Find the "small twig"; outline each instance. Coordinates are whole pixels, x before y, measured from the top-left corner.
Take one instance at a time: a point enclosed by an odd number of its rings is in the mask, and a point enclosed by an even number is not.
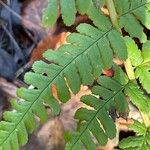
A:
[[[23,61],[24,62],[25,62],[24,57],[21,51],[21,49],[16,41],[6,27],[3,25],[2,27],[12,41],[14,45],[17,50]]]

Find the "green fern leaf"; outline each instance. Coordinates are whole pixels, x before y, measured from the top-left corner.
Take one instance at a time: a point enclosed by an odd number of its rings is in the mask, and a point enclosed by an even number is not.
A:
[[[105,4],[105,0],[93,0],[95,5],[96,5],[96,9],[97,7],[98,9],[104,6]]]
[[[141,23],[146,27],[149,29],[150,27],[150,23],[149,19],[150,13],[149,9],[150,10],[148,6],[150,2],[149,0],[139,0],[135,1],[119,0],[114,0],[114,1],[118,15],[120,27],[123,28],[129,33],[131,37],[135,37],[139,38],[141,42],[144,42],[148,39],[143,31],[143,27]],[[87,0],[83,2],[82,0],[76,0],[78,1],[72,0],[68,5],[67,1],[68,2],[67,0],[62,0],[60,4],[60,8],[62,16],[63,19],[65,24],[69,26],[73,24],[75,20],[75,16],[77,11],[82,14],[87,14],[94,22],[94,24],[104,30],[104,31],[112,26],[108,18],[104,16],[102,12],[95,8],[95,2],[97,7],[99,5],[101,8],[105,2],[104,0],[94,0],[94,4],[92,0]],[[47,26],[53,25],[56,21],[58,13],[58,1],[50,0],[49,0],[49,4],[47,8],[45,10],[43,14],[43,23],[46,27]],[[100,20],[102,19],[103,21]]]
[[[139,80],[142,85],[147,92],[150,93],[150,41],[147,41],[147,42],[143,44],[142,51],[143,62],[140,64],[141,65],[137,67],[135,72],[136,76],[136,78],[139,78]]]
[[[128,83],[129,81],[128,77],[127,76],[123,71],[122,68],[118,67],[117,65],[113,65],[114,74],[113,79],[118,82],[122,85],[124,85]]]
[[[46,110],[43,104],[48,104],[52,109],[53,115],[58,115],[60,111],[60,107],[59,104],[60,102],[64,103],[69,100],[70,96],[70,91],[76,94],[80,89],[81,84],[86,85],[92,85],[95,79],[99,77],[102,69],[111,68],[113,64],[112,63],[113,56],[111,55],[114,53],[125,60],[127,52],[125,48],[125,44],[121,42],[122,49],[121,47],[120,51],[124,50],[124,54],[123,52],[118,52],[117,46],[111,47],[111,42],[108,37],[108,34],[112,31],[113,33],[116,32],[109,27],[107,30],[105,26],[105,32],[102,28],[97,28],[87,24],[81,24],[77,29],[79,33],[74,33],[70,35],[67,39],[67,44],[60,47],[57,51],[49,50],[43,54],[46,60],[51,62],[51,64],[46,63],[42,61],[36,62],[33,66],[33,72],[30,72],[25,75],[25,82],[28,84],[33,86],[33,89],[28,89],[22,88],[18,90],[17,94],[20,99],[12,102],[12,108],[13,110],[4,114],[4,118],[5,122],[3,124],[8,128],[0,128],[0,149],[8,150],[13,147],[16,150],[20,145],[24,145],[28,139],[28,132],[32,133],[35,128],[35,116],[39,117],[42,123],[46,122],[48,115]],[[57,90],[58,97],[56,99],[53,95],[52,90],[53,85],[55,85]],[[102,25],[107,22],[105,16],[100,14]],[[117,39],[123,40],[120,34],[116,34]],[[109,57],[111,63],[107,66],[108,59],[105,60],[106,57]],[[89,132],[85,132],[85,136],[89,136]],[[15,146],[13,143],[14,137],[16,141]],[[90,29],[93,32],[89,32]],[[7,121],[9,123],[7,126]],[[91,147],[94,148],[95,146]]]
[[[89,9],[92,2],[91,0],[85,0],[87,1],[80,0],[76,0],[76,3],[78,11],[82,14],[83,14],[87,13],[88,9]]]
[[[137,66],[141,64],[143,62],[143,58],[141,52],[142,54],[141,50],[139,50],[137,45],[136,44],[133,39],[127,36],[125,37],[124,38],[125,42],[126,42],[128,54],[128,58],[130,59],[133,66]]]
[[[140,79],[139,80],[142,85],[147,92],[150,93],[150,41],[147,41],[147,42],[143,44],[142,53],[143,61],[140,66],[138,66],[135,72],[136,77]]]
[[[144,60],[142,64],[142,66],[145,66],[150,67],[150,41],[145,41],[147,42],[143,44],[142,49],[142,55]]]
[[[109,19],[107,18],[109,17],[104,16],[103,12],[102,12],[98,10],[92,5],[90,5],[90,9],[89,7],[87,14],[89,17],[98,28],[104,31],[108,30],[109,28],[111,30],[112,29],[112,25]]]
[[[143,28],[133,15],[126,15],[123,17],[121,17],[120,22],[122,28],[124,27],[126,31],[128,31],[131,37],[135,37],[139,38],[141,42],[145,42],[147,39],[145,33],[143,32]]]
[[[150,19],[149,21],[150,14],[149,7],[146,7],[149,5],[150,1],[148,0],[138,0],[134,1],[122,0],[114,0],[114,1],[118,15],[120,27],[123,28],[129,33],[131,37],[135,37],[139,38],[141,42],[144,42],[148,39],[143,31],[143,29],[144,29],[142,25],[143,25],[147,28],[150,29]]]
[[[138,107],[138,109],[144,113],[148,114],[149,116],[150,114],[150,109],[149,111],[150,103],[150,99],[144,95],[142,90],[139,89],[138,85],[134,84],[135,83],[130,83],[125,89],[125,93],[129,96],[133,104]]]
[[[44,9],[42,19],[43,24],[45,27],[52,26],[54,25],[57,19],[58,13],[58,1],[56,0],[48,0],[48,5],[46,9],[45,7],[45,11]]]
[[[130,125],[129,128],[129,129],[133,131],[138,135],[144,135],[145,133],[146,131],[147,133],[147,127],[145,126],[146,125],[138,121],[134,120],[134,124]]]
[[[75,0],[70,0],[68,4],[68,0],[62,0],[60,1],[61,11],[62,17],[64,21],[65,24],[69,26],[73,24],[75,20],[76,9],[75,4]]]
[[[85,3],[85,7],[81,6],[83,2],[79,0],[71,0],[69,4],[67,0],[61,0],[59,5],[57,0],[49,0],[48,6],[45,10],[43,18],[43,22],[45,26],[54,25],[57,19],[58,9],[60,7],[62,17],[67,26],[74,24],[76,12],[78,11],[82,14],[87,14],[93,21],[93,23],[96,27],[86,24],[82,24],[77,27],[78,33],[71,34],[67,39],[67,44],[60,47],[57,51],[49,50],[43,54],[48,63],[42,61],[36,62],[33,66],[33,71],[26,74],[25,79],[26,83],[33,86],[33,89],[27,89],[23,88],[19,89],[17,93],[19,100],[12,100],[12,111],[8,111],[4,113],[4,121],[0,122],[0,149],[5,150],[18,150],[20,145],[26,144],[28,139],[28,133],[32,133],[36,127],[35,116],[39,118],[42,123],[46,122],[48,118],[48,115],[44,104],[48,104],[52,109],[52,113],[57,116],[60,112],[60,108],[59,103],[66,103],[70,98],[70,90],[75,94],[79,91],[81,84],[86,85],[92,85],[96,79],[99,84],[92,89],[93,95],[86,96],[82,98],[82,102],[91,107],[91,109],[81,108],[77,111],[75,117],[79,120],[78,129],[71,137],[72,137],[65,149],[82,149],[84,145],[87,149],[92,150],[96,149],[96,144],[93,139],[93,136],[97,141],[97,142],[103,145],[107,143],[108,138],[113,139],[116,133],[115,125],[109,114],[110,107],[115,107],[118,113],[126,111],[128,107],[123,90],[125,89],[127,95],[130,96],[134,104],[145,113],[149,113],[148,109],[150,105],[147,97],[144,97],[142,92],[138,88],[137,86],[132,83],[128,84],[128,81],[122,70],[116,67],[116,72],[114,77],[112,78],[100,76],[102,69],[108,69],[113,67],[113,54],[117,55],[120,59],[125,60],[127,59],[127,53],[126,46],[121,36],[113,27],[108,16],[107,18],[102,12],[98,10],[92,0],[87,0]],[[140,12],[147,11],[147,18],[149,15],[149,8],[147,4],[149,4],[149,0],[139,0],[135,3],[131,1],[126,1],[126,7],[117,8],[123,4],[116,0],[117,11],[120,15],[120,25],[133,37],[138,37],[142,42],[146,42],[146,37],[143,31],[143,28],[139,22],[140,20],[149,29],[149,22],[145,23],[143,19],[137,11],[141,8]],[[53,94],[52,89],[55,85],[57,92],[57,99]],[[143,55],[146,61],[150,59],[146,57],[147,50]],[[134,30],[129,23],[133,23],[136,28]],[[125,19],[128,18],[129,22]],[[118,41],[114,40],[115,37]],[[96,2],[102,2],[101,0]],[[141,103],[141,99],[144,101]]]
[[[101,7],[104,6],[106,0],[99,0],[99,2]],[[98,0],[97,0],[97,1],[98,1]]]
[[[134,124],[129,127],[132,130],[136,133],[136,136],[132,136],[122,140],[119,145],[119,147],[123,150],[131,150],[135,149],[140,150],[149,150],[150,144],[150,133],[148,129],[144,124],[137,121],[134,121]]]
[[[108,77],[103,76],[98,79],[98,83],[102,86],[95,86],[92,91],[93,94],[100,95],[103,99],[107,99],[111,96],[108,95],[113,95],[113,92],[114,94],[117,90],[117,94],[113,96],[113,98],[110,102],[110,104],[108,101],[107,105],[108,109],[112,106],[115,108],[116,108],[117,112],[119,112],[119,113],[127,111],[128,105],[124,95],[121,90],[119,93],[118,91],[120,91],[118,90],[125,86],[128,82],[124,82],[124,84],[122,84],[116,80],[115,80],[116,78],[115,77],[112,79]],[[125,80],[126,76],[124,79]]]
[[[122,38],[120,38],[121,35],[116,30],[112,30],[108,35],[110,42],[111,46],[114,50],[114,51],[117,55],[117,57],[118,55],[120,59],[125,60],[127,57],[127,52],[125,55],[126,47]]]
[[[109,115],[108,110],[112,107],[110,106],[114,106],[118,112],[122,112],[127,111],[128,107],[127,102],[125,98],[125,96],[122,91],[125,88],[126,84],[122,85],[114,79],[107,77],[101,76],[98,80],[99,86],[97,86],[93,87],[92,91],[93,95],[82,96],[81,100],[82,102],[90,107],[88,110],[85,106],[85,108],[81,108],[76,112],[75,117],[75,118],[79,120],[78,128],[77,133],[75,133],[70,137],[72,137],[66,147],[66,150],[70,150],[70,149],[74,150],[78,148],[80,150],[83,148],[83,144],[85,146],[87,150],[96,150],[96,144],[94,141],[93,137],[96,137],[95,138],[99,144],[104,145],[107,143],[108,139],[110,139],[114,138],[116,134],[116,130],[115,125],[113,121]],[[97,95],[103,99],[101,99],[95,96],[94,95]]]
[[[150,92],[150,67],[138,67],[136,70],[135,74],[138,79],[139,77],[140,82],[144,88],[149,94]]]
[[[132,64],[135,68],[135,72],[136,78],[138,78],[144,89],[149,93],[150,93],[150,74],[149,69],[150,71],[150,43],[148,40],[147,42],[143,44],[142,51],[138,49],[138,48],[136,44],[133,39],[129,37],[126,37],[124,38],[127,46],[128,53],[128,57],[131,61]]]
[[[95,14],[100,13],[99,8],[103,6],[105,2],[105,0],[98,0],[100,1],[94,0],[85,0],[87,1],[79,0],[70,0],[68,4],[68,0],[61,0],[59,6],[58,0],[48,0],[48,5],[43,12],[42,20],[43,24],[45,27],[52,26],[55,24],[58,16],[59,7],[60,8],[60,12],[62,16],[62,18],[64,22],[67,26],[70,26],[74,24],[77,11],[81,14],[86,14],[91,13],[92,10],[92,14]],[[95,18],[92,19],[95,20]],[[98,7],[98,11],[97,9]],[[102,15],[101,17],[103,17]],[[105,23],[106,25],[106,22]]]

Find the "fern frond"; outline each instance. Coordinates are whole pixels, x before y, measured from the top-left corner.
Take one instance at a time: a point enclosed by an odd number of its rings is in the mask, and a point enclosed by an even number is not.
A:
[[[135,67],[139,65],[143,62],[143,58],[141,53],[142,53],[140,49],[138,49],[138,47],[136,43],[135,43],[133,39],[127,36],[125,37],[124,38],[125,42],[126,42],[128,54],[128,58],[130,59],[133,66]]]
[[[137,121],[135,121],[133,122],[135,123],[128,128],[136,133],[136,136],[132,136],[122,140],[119,145],[119,146],[121,149],[122,150],[135,150],[133,149],[138,150],[149,150],[150,146],[150,134],[149,130],[144,124]]]
[[[47,7],[43,12],[42,20],[45,27],[52,26],[53,26],[56,21],[57,21],[58,13],[58,0],[48,0],[48,6]]]
[[[149,22],[150,14],[150,7],[149,9],[150,0],[138,0],[134,1],[122,0],[114,0],[115,5],[118,15],[118,19],[120,27],[120,28],[124,28],[130,35],[131,37],[135,37],[139,38],[141,42],[145,42],[147,39],[146,35],[143,31],[143,26],[144,26],[148,29],[150,29],[150,20]],[[93,20],[95,25],[97,26],[105,29],[109,27],[111,27],[111,25],[108,18],[105,17],[105,19],[103,18],[103,23],[100,18],[101,16],[101,19],[104,15],[103,14],[100,10],[96,9],[95,5],[94,3],[99,4],[101,8],[105,2],[102,0],[99,1],[95,0],[93,4],[93,0],[87,0],[83,2],[83,0],[76,0],[78,1],[73,0],[68,4],[68,0],[62,0],[60,4],[60,8],[63,19],[65,24],[67,25],[71,25],[73,24],[75,20],[75,16],[77,11],[81,14],[86,14]],[[49,26],[54,24],[56,22],[58,14],[58,7],[59,9],[58,1],[50,0],[49,0],[49,4],[47,8],[45,10],[43,14],[43,23],[45,26]],[[101,26],[104,22],[105,26]],[[69,9],[64,9],[67,7]]]
[[[68,4],[68,0],[61,0],[59,4],[57,0],[49,0],[43,16],[43,22],[45,26],[54,25],[58,17],[59,9],[65,24],[69,26],[74,23],[77,11],[82,14],[87,14],[93,21],[94,26],[87,24],[80,24],[77,28],[77,32],[70,35],[67,39],[68,43],[60,47],[57,51],[49,50],[44,53],[44,57],[47,61],[47,63],[43,61],[36,62],[33,66],[33,71],[26,74],[25,79],[26,83],[33,86],[33,89],[20,88],[17,92],[19,100],[12,100],[12,111],[8,111],[4,113],[4,121],[0,122],[0,149],[5,150],[18,150],[20,145],[26,144],[28,139],[28,133],[32,133],[36,127],[35,117],[38,117],[43,124],[49,118],[44,104],[47,104],[51,108],[54,115],[58,115],[60,112],[60,108],[59,103],[66,103],[70,98],[70,91],[75,94],[79,92],[81,84],[86,85],[92,85],[95,80],[98,82],[97,86],[94,86],[92,90],[93,94],[91,95],[82,97],[81,101],[90,107],[81,108],[76,112],[75,117],[79,120],[78,129],[71,137],[71,141],[67,144],[66,149],[72,150],[81,149],[85,146],[88,150],[92,150],[96,149],[96,144],[92,138],[96,139],[101,145],[105,145],[108,139],[114,138],[116,133],[115,124],[109,114],[109,110],[112,106],[116,109],[118,113],[126,111],[129,108],[123,92],[125,88],[125,93],[129,96],[134,104],[144,113],[150,114],[148,108],[150,107],[149,98],[145,97],[137,85],[132,83],[128,83],[128,79],[121,69],[113,65],[113,56],[114,54],[122,60],[125,61],[127,58],[127,48],[121,34],[116,30],[114,28],[109,18],[104,15],[103,12],[97,9],[97,4],[102,5],[104,4],[104,0],[86,0],[83,5],[83,0],[70,0]],[[150,0],[138,0],[135,2],[131,0],[126,1],[122,0],[115,0],[116,8],[119,15],[119,20],[120,26],[126,30],[133,37],[139,38],[142,42],[146,42],[146,35],[144,34],[142,25],[146,26],[149,30],[150,26],[148,20],[150,7],[148,7]],[[131,60],[136,69],[142,65],[146,66],[149,62],[149,52],[144,50],[141,53],[132,42],[133,49],[131,49],[135,55],[129,54]],[[108,69],[114,67],[115,71],[115,76],[112,78],[101,76],[100,77],[102,69]],[[138,73],[137,75],[146,90],[149,88]],[[56,88],[57,94],[56,98],[53,94],[52,89],[54,85]],[[145,12],[145,18],[142,17]],[[133,62],[138,59],[137,63]],[[138,58],[135,57],[137,54]]]
[[[143,44],[142,49],[142,55],[144,60],[142,64],[144,66],[149,66],[150,68],[150,41],[148,40],[149,41],[145,41],[147,42]]]
[[[150,99],[146,96],[145,96],[143,92],[138,86],[138,85],[135,84],[131,82],[132,83],[127,84],[129,85],[127,87],[126,85],[125,92],[127,95],[128,96],[129,96],[133,104],[138,107],[138,109],[142,112],[148,114],[146,115],[150,115],[150,108],[149,110],[150,106]]]
[[[138,77],[139,79],[139,80],[145,90],[149,93],[150,93],[150,67],[148,67],[142,66],[144,67],[139,67],[137,68],[135,74],[137,79]]]
[[[73,24],[75,20],[76,14],[77,10],[76,12],[75,1],[74,0],[70,0],[68,3],[68,0],[61,0],[60,3],[61,12],[62,16],[63,19],[65,24],[69,26]]]
[[[132,64],[135,68],[135,73],[137,80],[138,78],[140,82],[145,90],[149,93],[150,93],[150,41],[147,41],[147,42],[143,44],[142,51],[138,49],[137,45],[136,44],[133,39],[129,37],[126,37],[124,38],[126,43],[128,52],[128,56],[131,61]]]
[[[148,29],[150,29],[150,19],[149,21],[150,15],[150,8],[148,7],[150,3],[150,0],[118,0],[114,0],[115,5],[118,15],[120,27],[125,29],[130,35],[131,37],[135,37],[139,38],[141,42],[145,42],[147,39],[146,35],[143,31],[144,28],[142,27],[144,26]]]
[[[76,3],[78,10],[81,14],[85,14],[85,12],[87,12],[90,7],[90,6],[92,2],[91,0],[85,0],[87,1],[80,0],[76,0]]]
[[[108,77],[100,76],[97,81],[99,85],[93,87],[92,92],[95,95],[82,96],[81,100],[84,104],[88,105],[88,109],[86,107],[78,109],[75,115],[75,118],[79,120],[77,133],[75,133],[71,136],[71,140],[67,143],[66,148],[66,150],[74,150],[78,149],[81,150],[83,149],[83,145],[85,146],[87,150],[96,150],[96,144],[94,139],[96,139],[98,143],[102,145],[106,145],[108,139],[113,139],[116,135],[116,130],[115,125],[112,118],[111,118],[109,114],[109,110],[112,106],[116,108],[117,112],[123,112],[127,111],[128,107],[127,100],[126,102],[125,96],[122,91],[124,91],[123,90],[127,84],[126,82],[126,78],[124,78],[125,84],[124,85],[116,81],[115,78],[119,76],[119,74],[122,74],[120,70],[119,69],[114,79]],[[99,97],[96,96],[98,95]]]
[[[79,90],[81,84],[86,85],[91,85],[95,79],[99,77],[102,69],[111,68],[113,63],[113,52],[124,61],[127,57],[126,46],[120,34],[109,26],[109,28],[106,28],[108,23],[106,18],[101,14],[94,14],[100,17],[102,22],[100,25],[104,26],[106,22],[105,30],[100,28],[99,29],[90,25],[86,24],[82,24],[77,27],[77,31],[80,33],[74,33],[70,35],[67,39],[68,44],[64,45],[58,49],[58,51],[49,50],[44,53],[44,58],[53,63],[49,64],[42,61],[36,62],[33,66],[33,72],[30,72],[25,75],[25,82],[30,85],[34,86],[34,89],[27,89],[23,88],[19,89],[17,93],[20,100],[12,102],[12,111],[4,113],[4,118],[5,122],[0,123],[0,149],[8,150],[14,146],[15,146],[14,150],[18,149],[19,145],[23,145],[27,142],[28,136],[28,132],[32,133],[35,128],[35,116],[39,117],[42,123],[46,121],[48,118],[47,112],[43,104],[43,102],[51,107],[54,115],[58,115],[60,111],[59,102],[60,101],[64,103],[68,101],[70,97],[70,90],[76,94]],[[53,97],[52,88],[55,84],[58,98]],[[120,42],[120,44],[117,43],[117,40],[114,44],[113,38],[113,34]],[[15,137],[16,143],[13,143]]]
[[[143,44],[142,53],[143,61],[136,69],[135,74],[138,79],[139,77],[139,80],[142,85],[147,92],[150,93],[150,41],[147,41],[147,42]]]
[[[60,6],[58,0],[48,0],[48,5],[43,12],[43,16],[42,20],[43,24],[45,27],[52,26],[56,23],[57,18],[59,14],[59,9],[62,16],[62,18],[64,22],[67,26],[73,25],[75,21],[75,18],[77,11],[81,14],[83,15],[84,14],[93,13],[94,14],[101,11],[97,10],[98,7],[98,9],[104,5],[105,1],[106,0],[85,0],[87,1],[79,0],[70,0],[68,4],[68,0],[61,0],[60,2]],[[92,12],[91,11],[92,9]],[[106,22],[105,23],[106,25]]]

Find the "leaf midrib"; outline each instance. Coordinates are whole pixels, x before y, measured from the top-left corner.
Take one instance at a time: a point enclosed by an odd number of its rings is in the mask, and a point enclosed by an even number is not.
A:
[[[114,97],[120,92],[124,89],[125,89],[126,86],[128,86],[128,83],[123,86],[113,94],[110,98],[106,100],[104,104],[100,107],[92,118],[88,123],[86,127],[81,133],[78,137],[77,139],[72,145],[70,149],[71,150],[72,150],[75,145],[81,138],[84,133],[88,128],[92,122],[94,120],[101,110],[102,109],[106,106],[104,105],[108,105],[106,104],[109,103],[112,99]]]
[[[139,8],[144,6],[145,5],[149,4],[150,2],[150,0],[149,1],[138,6],[134,8],[130,9],[128,9],[130,10],[124,13],[117,17],[121,17],[127,14],[128,14],[133,11]]]

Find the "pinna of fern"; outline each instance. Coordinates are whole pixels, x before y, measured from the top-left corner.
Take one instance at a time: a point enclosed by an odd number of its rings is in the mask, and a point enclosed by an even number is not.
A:
[[[143,87],[140,87],[136,84],[132,82],[127,85],[125,89],[125,94],[129,97],[131,101],[139,110],[141,114],[143,121],[144,122],[141,122],[134,120],[134,124],[129,127],[131,130],[135,132],[135,136],[132,136],[124,139],[120,142],[119,147],[123,150],[135,150],[133,149],[142,150],[149,150],[150,146],[150,99],[146,94],[145,96],[143,89],[144,89],[148,94],[150,89],[149,85],[149,81],[150,73],[148,70],[150,69],[149,67],[150,63],[149,58],[150,60],[150,46],[149,41],[145,41],[147,42],[143,44],[142,49],[143,50],[139,50],[133,39],[130,38],[130,37],[126,37],[124,38],[127,46],[128,54],[129,59],[130,59],[135,71],[135,76],[140,82],[142,86]]]
[[[84,145],[87,150],[96,150],[97,148],[96,144],[106,145],[108,141],[108,139],[113,139],[116,135],[116,128],[113,119],[109,116],[109,111],[112,106],[115,108],[118,113],[125,112],[128,110],[128,105],[125,96],[123,92],[124,88],[126,87],[128,83],[128,79],[127,77],[120,68],[116,66],[114,69],[116,70],[115,76],[113,78],[102,76],[99,77],[97,81],[99,85],[94,86],[92,89],[92,95],[83,96],[81,99],[82,102],[87,105],[91,107],[91,109],[85,107],[83,108],[78,109],[75,115],[75,119],[79,120],[77,131],[77,132],[72,135],[68,142],[66,146],[66,150],[75,150],[77,149],[82,150]],[[93,138],[94,136],[97,141],[95,144]],[[119,80],[119,78],[121,75],[123,79]],[[100,98],[95,95],[100,95],[101,98]]]
[[[56,23],[57,19],[58,19],[59,13],[61,13],[63,21],[67,26],[73,25],[75,21],[76,13],[79,12],[81,14],[86,14],[88,10],[91,6],[93,6],[98,9],[104,5],[105,1],[106,0],[85,0],[87,1],[79,0],[70,0],[68,4],[68,0],[60,0],[62,1],[56,0],[48,0],[48,5],[44,10],[42,21],[45,27],[52,26]]]
[[[113,53],[115,53],[120,59],[125,60],[127,57],[126,47],[120,34],[110,26],[106,31],[100,29],[87,24],[82,24],[77,27],[78,33],[74,33],[69,36],[67,40],[68,44],[64,45],[58,49],[58,51],[49,50],[44,53],[44,58],[53,63],[49,64],[43,61],[36,62],[33,66],[33,72],[30,72],[25,75],[25,82],[30,85],[34,86],[34,89],[28,89],[22,88],[18,90],[17,94],[20,100],[12,100],[12,111],[8,111],[4,113],[4,120],[0,124],[0,149],[7,150],[15,150],[19,149],[19,145],[23,145],[27,143],[28,137],[28,132],[32,133],[36,126],[35,121],[35,116],[38,116],[43,123],[48,119],[48,115],[44,106],[43,102],[50,106],[54,115],[58,115],[60,111],[59,101],[54,97],[51,90],[53,85],[56,85],[57,90],[57,94],[60,101],[64,103],[68,101],[70,97],[70,90],[76,94],[79,90],[81,84],[86,85],[91,85],[95,79],[96,79],[100,76],[102,68],[111,68],[113,63]],[[101,22],[102,28],[107,23],[111,24],[104,16],[101,18],[108,21]],[[113,37],[115,37],[120,41],[118,46],[118,43],[113,43]],[[94,15],[101,17],[98,12]]]
[[[47,27],[49,26],[53,26],[56,22],[59,13],[59,9],[65,24],[70,26],[71,25],[75,22],[75,16],[78,11],[81,14],[86,14],[89,18],[93,20],[95,17],[95,25],[100,26],[101,19],[103,16],[99,10],[97,10],[104,6],[107,0],[85,0],[87,1],[79,0],[71,0],[68,4],[68,0],[61,0],[59,3],[59,0],[49,0],[48,3],[48,7],[44,9],[43,21],[43,25]],[[144,26],[148,29],[150,29],[150,20],[149,22],[150,14],[150,0],[113,0],[117,14],[119,28],[124,28],[126,32],[128,32],[131,37],[135,37],[139,39],[140,39],[141,42],[145,42],[147,39],[146,35],[143,30],[143,26]],[[107,19],[103,20],[104,22],[105,20],[105,26],[103,26],[104,30],[106,26]],[[107,23],[107,27],[112,25],[108,23]],[[98,11],[101,15],[102,16],[98,15],[97,14]],[[95,7],[98,5],[100,7]],[[109,0],[108,3],[110,3]]]
[[[150,0],[114,0],[115,7],[118,15],[118,20],[120,28],[124,28],[125,31],[128,32],[131,37],[135,37],[137,38],[143,43],[147,41],[147,39],[146,35],[143,30],[144,30],[144,26],[148,29],[150,29],[150,19],[149,21],[150,15]]]
[[[131,136],[121,141],[119,146],[121,149],[122,150],[149,150],[150,146],[150,129],[145,126],[145,124],[138,121],[134,120],[134,124],[129,127],[130,129],[131,130],[135,132],[136,134],[136,136]]]

